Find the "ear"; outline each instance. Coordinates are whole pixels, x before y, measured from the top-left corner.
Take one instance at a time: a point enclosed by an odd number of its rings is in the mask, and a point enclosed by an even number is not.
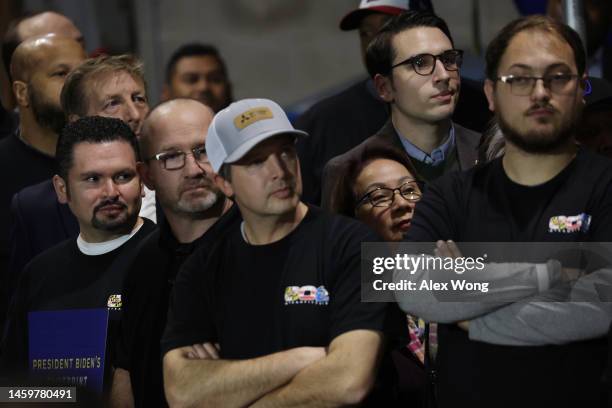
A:
[[[12,89],[15,96],[15,99],[18,106],[28,107],[30,103],[29,99],[28,90],[28,84],[22,81],[14,81],[12,84]]]
[[[146,163],[142,162],[138,162],[137,165],[137,170],[140,176],[141,180],[147,188],[151,190],[155,190],[150,174],[149,167]]]
[[[391,82],[391,78],[380,74],[376,74],[373,79],[374,85],[378,95],[382,99],[387,103],[391,103],[394,101],[394,97],[393,86]]]
[[[586,105],[585,92],[587,92],[591,93],[592,89],[592,84],[588,79],[588,74],[586,71],[582,76],[579,82],[578,86],[581,98],[582,105]]]
[[[225,179],[217,173],[213,173],[212,178],[213,176],[213,181],[218,188],[223,192],[225,196],[229,198],[233,197],[234,193],[230,183]]]
[[[52,179],[53,184],[58,200],[62,204],[67,204],[69,200],[68,188],[66,183],[63,178],[58,175],[54,175]]]
[[[68,115],[68,123],[71,123],[77,121],[80,117],[76,114],[72,113]]]
[[[494,93],[494,82],[489,79],[486,79],[484,83],[484,90],[486,97],[488,101],[488,107],[490,111],[495,112]]]

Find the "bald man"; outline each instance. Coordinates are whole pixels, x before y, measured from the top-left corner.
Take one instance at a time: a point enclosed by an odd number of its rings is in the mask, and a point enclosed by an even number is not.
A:
[[[8,258],[9,210],[11,199],[15,193],[27,186],[49,179],[56,173],[55,150],[59,131],[66,122],[59,102],[60,92],[67,74],[85,58],[85,53],[80,43],[72,39],[55,35],[47,35],[26,40],[17,47],[13,56],[11,67],[13,79],[12,87],[19,109],[20,126],[17,132],[0,141],[0,228],[0,277],[4,277]],[[2,279],[0,286],[1,290],[7,290]],[[0,313],[1,324],[4,313]]]
[[[235,222],[237,214],[229,214],[218,224],[218,219],[229,210],[232,204],[215,185],[212,178],[213,171],[205,151],[205,137],[213,116],[212,110],[196,100],[180,98],[163,103],[153,110],[145,121],[141,137],[141,155],[144,161],[139,170],[146,185],[155,192],[165,216],[158,231],[148,238],[141,249],[125,284],[122,323],[118,346],[118,355],[111,397],[115,406],[128,406],[147,407],[165,405],[159,343],[165,326],[169,294],[179,267],[196,246],[217,236],[226,224]],[[143,345],[142,339],[148,339]]]
[[[49,11],[32,14],[18,17],[10,22],[2,42],[2,57],[4,66],[7,76],[2,78],[2,86],[4,89],[5,81],[11,82],[10,69],[10,65],[13,53],[19,44],[28,39],[49,34],[55,34],[59,36],[70,38],[77,41],[83,45],[84,41],[83,36],[80,31],[69,18],[61,14]],[[11,92],[7,92],[6,94],[2,95],[4,107],[9,110],[13,109],[15,105],[14,97]]]

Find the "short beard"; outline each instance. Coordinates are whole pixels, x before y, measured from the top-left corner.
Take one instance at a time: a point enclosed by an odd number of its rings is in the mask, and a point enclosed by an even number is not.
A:
[[[131,212],[129,212],[126,206],[126,213],[125,217],[118,217],[117,219],[106,221],[101,220],[96,217],[98,207],[101,207],[109,203],[101,203],[94,211],[91,221],[92,226],[96,229],[103,231],[111,232],[116,234],[125,235],[131,233],[138,219],[139,213],[139,208],[136,208]]]
[[[529,132],[521,134],[514,129],[511,124],[505,121],[499,113],[496,117],[499,127],[507,141],[526,153],[537,154],[547,154],[555,151],[572,139],[575,133],[577,122],[574,118],[562,124],[562,127],[553,134],[548,136],[537,132]]]
[[[201,214],[207,211],[216,205],[220,201],[224,199],[224,195],[221,191],[217,190],[212,190],[207,194],[203,197],[196,200],[192,200],[191,202],[181,199],[173,206],[175,211],[183,214],[187,214],[192,215],[196,218]]]
[[[66,124],[66,120],[65,115],[61,108],[57,107],[40,97],[40,94],[30,87],[28,91],[32,111],[38,124],[42,127],[52,130],[55,133],[59,135]]]

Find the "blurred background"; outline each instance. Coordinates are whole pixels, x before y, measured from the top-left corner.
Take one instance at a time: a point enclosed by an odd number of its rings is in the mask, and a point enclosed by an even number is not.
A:
[[[5,33],[7,22],[24,11],[55,10],[71,18],[84,34],[87,50],[90,54],[102,52],[115,53],[133,52],[144,60],[150,100],[154,104],[159,100],[165,64],[170,55],[180,44],[195,41],[216,45],[227,63],[236,99],[247,97],[266,97],[277,101],[292,111],[298,113],[323,96],[336,92],[366,75],[360,56],[357,31],[341,31],[338,26],[340,19],[349,11],[357,7],[359,0],[68,0],[0,0],[0,32]],[[545,12],[545,1],[481,0],[433,0],[434,11],[448,22],[457,47],[465,50],[468,56],[462,71],[463,76],[476,79],[482,78],[482,53],[488,42],[504,24],[519,16],[519,11]],[[2,86],[3,97],[8,90],[3,77]]]

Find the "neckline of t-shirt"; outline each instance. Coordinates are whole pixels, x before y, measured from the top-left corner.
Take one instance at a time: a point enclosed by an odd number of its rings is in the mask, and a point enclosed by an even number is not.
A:
[[[514,182],[507,174],[503,166],[503,157],[498,158],[498,166],[505,183],[507,185],[514,189],[526,191],[531,191],[544,190],[551,186],[555,186],[561,180],[565,179],[570,172],[575,168],[578,162],[582,157],[584,149],[579,148],[574,157],[563,170],[556,175],[551,179],[541,184],[529,186],[530,185],[524,185]]]
[[[308,209],[305,216],[300,222],[296,228],[295,228],[286,236],[279,240],[268,244],[260,245],[255,245],[248,242],[244,228],[245,223],[244,220],[240,222],[239,228],[241,241],[244,245],[250,248],[255,248],[259,249],[268,248],[274,248],[283,245],[291,240],[295,235],[298,231],[302,229],[304,224],[309,221],[313,212],[313,208],[311,205],[307,205]]]
[[[130,234],[123,235],[112,240],[98,243],[90,243],[85,241],[80,234],[77,238],[77,246],[81,253],[90,256],[97,256],[109,253],[120,247],[128,241],[141,229],[144,224],[144,221],[134,228]]]

